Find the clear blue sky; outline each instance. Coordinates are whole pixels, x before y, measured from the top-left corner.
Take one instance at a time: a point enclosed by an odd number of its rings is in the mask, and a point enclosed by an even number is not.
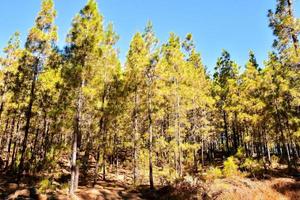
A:
[[[122,62],[124,62],[131,38],[135,32],[142,31],[147,21],[152,20],[155,31],[161,43],[166,41],[170,32],[174,32],[183,38],[189,32],[193,33],[197,48],[201,53],[205,64],[210,70],[214,67],[217,57],[220,55],[223,48],[228,50],[231,54],[233,59],[237,61],[239,65],[244,66],[247,60],[249,50],[252,49],[256,54],[259,63],[262,63],[271,47],[273,39],[272,32],[268,27],[267,10],[275,7],[276,0],[166,0],[98,0],[100,12],[104,15],[105,23],[111,21],[115,26],[116,31],[120,36],[120,40],[117,45],[120,50],[120,57]],[[2,0],[0,8],[0,48],[3,49],[10,35],[17,31],[21,31],[23,43],[29,28],[33,25],[36,14],[39,10],[40,4],[40,0]],[[71,21],[73,17],[85,4],[87,0],[54,0],[58,14],[56,22],[59,28],[59,45],[64,46],[65,37],[70,27]],[[298,17],[300,12],[300,4],[299,0],[295,0],[295,7]]]

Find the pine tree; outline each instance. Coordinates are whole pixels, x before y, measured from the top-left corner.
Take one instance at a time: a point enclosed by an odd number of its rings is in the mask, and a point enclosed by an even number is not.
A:
[[[94,72],[94,78],[88,88],[87,95],[93,100],[88,104],[93,105],[93,101],[96,105],[93,108],[101,112],[95,113],[97,116],[101,116],[99,122],[100,126],[99,137],[103,136],[102,146],[103,152],[103,161],[102,165],[103,173],[103,178],[105,181],[106,173],[106,164],[107,154],[109,146],[108,145],[109,131],[112,127],[111,126],[112,121],[114,121],[117,113],[119,112],[119,108],[115,108],[118,95],[116,92],[120,90],[121,84],[121,66],[118,58],[117,51],[113,48],[118,39],[118,35],[114,32],[113,25],[110,23],[104,32],[104,37],[103,42],[101,45],[101,51],[102,53],[100,63],[100,68],[96,68]],[[100,108],[97,105],[101,105]],[[99,146],[98,149],[99,152]]]
[[[125,73],[127,89],[130,93],[129,97],[133,104],[131,105],[132,115],[132,125],[133,147],[133,181],[136,186],[138,179],[138,167],[139,143],[141,132],[140,134],[141,128],[141,112],[143,111],[142,107],[144,99],[142,99],[142,93],[146,86],[144,75],[144,72],[149,62],[148,53],[146,45],[140,33],[136,33],[133,38],[131,42],[129,51],[127,57]]]
[[[298,37],[300,32],[299,26],[300,22],[294,15],[293,4],[293,0],[278,0],[275,13],[273,13],[270,9],[268,15],[270,24],[269,25],[272,29],[276,39],[273,45],[278,52],[278,54],[271,54],[266,65],[267,72],[273,73],[273,80],[271,85],[278,88],[275,93],[274,97],[276,100],[276,123],[282,122],[284,125],[278,125],[277,129],[280,130],[281,140],[285,142],[283,146],[284,153],[288,159],[289,166],[291,169],[290,162],[291,158],[289,150],[297,147],[297,145],[292,141],[293,133],[298,131],[296,127],[299,125],[299,112],[297,111],[299,107],[299,102],[295,99],[298,99],[300,91],[298,86],[299,84],[299,68],[300,56],[299,41]],[[283,129],[287,129],[288,136],[284,136]],[[295,150],[293,150],[294,157],[298,157]]]
[[[263,125],[264,113],[265,105],[262,98],[262,82],[260,70],[254,54],[251,50],[249,53],[249,59],[246,65],[244,73],[241,76],[240,91],[239,95],[240,99],[240,112],[238,113],[238,117],[240,122],[247,131],[246,132],[247,135],[243,134],[241,136],[241,146],[244,146],[248,156],[249,147],[250,143],[249,138],[252,138],[252,144],[255,138],[261,138],[261,143],[267,143],[267,137],[265,134],[266,132],[263,134],[261,130],[267,129]]]
[[[67,69],[67,74],[72,91],[73,89],[72,97],[73,101],[72,106],[74,110],[74,124],[72,148],[71,173],[70,194],[73,195],[78,186],[79,168],[77,161],[77,149],[80,148],[80,142],[83,132],[83,126],[85,114],[83,112],[86,100],[84,94],[85,87],[89,84],[89,78],[92,76],[93,68],[99,66],[99,60],[101,53],[100,45],[103,41],[103,34],[102,17],[99,12],[97,4],[95,0],[89,0],[83,9],[77,14],[73,20],[72,27],[68,35],[67,40],[68,44],[67,55],[69,62],[69,72]]]
[[[19,177],[23,173],[25,154],[27,147],[28,134],[29,134],[32,115],[32,110],[36,95],[36,86],[39,74],[43,71],[49,60],[48,60],[57,39],[57,28],[54,24],[56,13],[54,8],[54,4],[52,0],[42,0],[41,10],[36,18],[35,25],[30,31],[25,45],[28,52],[28,57],[24,58],[29,60],[28,66],[32,73],[30,93],[28,105],[25,115],[26,115],[26,121],[24,131],[24,138],[22,144],[21,155],[19,167]]]
[[[5,138],[7,138],[7,151],[5,168],[8,169],[9,165],[12,170],[14,166],[14,159],[12,158],[10,163],[10,158],[11,148],[16,142],[15,135],[18,130],[17,126],[19,123],[21,117],[21,113],[22,109],[26,106],[25,104],[27,84],[26,79],[29,78],[27,72],[22,64],[22,59],[21,59],[24,55],[24,50],[20,46],[20,42],[19,35],[20,35],[17,31],[10,39],[7,46],[4,48],[4,52],[5,56],[0,61],[2,67],[1,74],[1,99],[0,120],[4,134],[0,140],[0,147],[1,151],[4,148],[3,145],[5,141]],[[7,126],[10,119],[11,121],[10,130],[7,130]],[[6,132],[9,135],[5,135]],[[2,117],[2,112],[4,114]],[[6,121],[6,123],[2,122]]]
[[[158,39],[157,39],[153,30],[152,22],[148,22],[148,23],[144,31],[143,37],[145,41],[148,52],[148,57],[149,61],[148,65],[145,70],[145,75],[147,87],[147,106],[149,129],[149,177],[150,189],[154,189],[153,170],[153,163],[152,159],[153,155],[153,127],[154,123],[153,114],[153,102],[154,97],[155,85],[156,74],[155,72],[157,65],[159,61],[159,57],[157,49],[154,49],[157,47]]]
[[[220,58],[218,58],[217,64],[215,68],[214,81],[214,93],[216,100],[216,105],[219,110],[220,117],[223,119],[223,130],[225,135],[226,141],[226,150],[228,155],[230,152],[229,141],[230,121],[230,114],[228,111],[232,105],[233,102],[229,102],[234,99],[230,99],[229,94],[233,95],[236,90],[234,87],[236,86],[237,74],[237,65],[231,60],[230,55],[227,51],[223,50],[222,55]],[[220,138],[223,138],[222,134]],[[222,141],[222,146],[223,144],[223,139]]]
[[[167,43],[163,45],[162,50],[162,58],[159,64],[158,71],[158,75],[161,82],[161,93],[164,94],[165,102],[165,106],[162,111],[169,117],[166,122],[169,126],[167,131],[174,134],[173,141],[174,146],[172,147],[175,156],[174,161],[175,169],[178,176],[182,176],[182,172],[183,168],[182,163],[182,139],[183,137],[182,132],[183,128],[182,128],[184,119],[186,119],[186,108],[185,106],[186,102],[183,96],[184,91],[187,91],[186,85],[184,84],[187,77],[186,75],[185,67],[186,63],[184,59],[184,55],[181,50],[181,46],[179,38],[172,32]]]
[[[196,51],[195,46],[193,39],[192,34],[188,34],[184,42],[183,41],[183,46],[187,53],[187,68],[189,72],[188,77],[189,77],[188,82],[189,86],[188,93],[185,94],[186,98],[189,98],[190,104],[190,108],[188,118],[190,125],[188,137],[189,137],[190,148],[192,151],[194,163],[194,169],[197,173],[199,160],[198,157],[198,152],[200,146],[201,148],[201,157],[202,165],[204,165],[204,144],[209,141],[209,137],[211,137],[212,131],[212,121],[210,117],[213,111],[214,101],[211,94],[212,85],[204,66],[202,62],[201,55]]]
[[[293,1],[291,0],[277,0],[276,10],[274,14],[272,10],[268,10],[269,23],[270,21],[269,25],[273,30],[274,35],[278,37],[274,42],[273,46],[279,50],[279,51],[284,53],[289,46],[292,45],[294,49],[294,53],[299,59],[299,42],[298,35],[300,34],[299,21],[294,15],[293,8]],[[286,51],[285,54],[287,53]]]

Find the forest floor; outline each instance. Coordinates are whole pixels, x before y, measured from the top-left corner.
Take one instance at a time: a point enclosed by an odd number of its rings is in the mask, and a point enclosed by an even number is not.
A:
[[[229,178],[223,178],[211,180],[205,180],[188,176],[169,185],[156,185],[155,190],[150,190],[148,185],[141,185],[135,188],[132,185],[131,174],[131,170],[122,168],[118,172],[118,176],[108,171],[105,182],[100,174],[95,184],[94,177],[93,166],[85,175],[81,174],[80,179],[79,187],[76,193],[76,199],[81,200],[117,200],[121,199],[134,200],[153,200],[158,199],[165,200],[169,199],[174,200],[202,199],[207,200],[275,200],[300,200],[300,174],[297,173],[289,174],[284,166],[281,167],[265,174],[261,177],[255,177],[236,176]],[[61,164],[57,171],[24,176],[18,184],[17,184],[13,174],[10,175],[0,171],[0,200],[27,199],[45,200],[48,199],[67,200],[71,199],[68,194],[68,183],[70,176],[68,165],[66,162]],[[147,175],[144,182],[147,183]],[[160,177],[154,177],[157,181]]]
[[[242,177],[230,177],[232,178],[216,179],[210,182],[202,182],[192,186],[185,182],[161,187],[157,186],[155,191],[148,190],[149,186],[140,186],[135,189],[130,185],[123,181],[117,180],[98,181],[95,185],[86,185],[80,184],[79,188],[76,193],[76,199],[81,200],[112,200],[125,199],[130,200],[153,199],[214,199],[221,200],[225,199],[246,200],[250,200],[254,199],[261,200],[266,200],[287,199],[296,200],[300,199],[300,179],[293,177],[284,177],[280,178],[276,177],[271,177],[261,180]],[[26,177],[19,185],[10,181],[9,177],[3,175],[0,179],[0,199],[31,199],[44,200],[48,199],[67,200],[69,199],[67,186],[65,189],[53,188],[47,189],[41,194],[39,186],[34,180],[38,180],[38,177]],[[54,182],[53,184],[59,185],[60,183]]]

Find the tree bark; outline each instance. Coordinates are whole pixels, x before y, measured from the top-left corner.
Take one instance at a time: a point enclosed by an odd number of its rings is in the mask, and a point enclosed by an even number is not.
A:
[[[77,157],[78,141],[81,129],[81,120],[82,110],[83,98],[82,89],[85,83],[85,81],[83,80],[79,89],[79,93],[77,101],[76,109],[76,113],[74,121],[74,127],[73,138],[72,147],[71,166],[71,172],[70,189],[69,191],[70,195],[74,195],[74,193],[77,189],[78,188],[79,176],[79,168],[77,164]]]
[[[35,97],[35,93],[36,83],[38,72],[38,64],[37,62],[34,66],[34,71],[32,79],[30,95],[29,103],[25,115],[26,119],[26,123],[24,133],[24,138],[22,143],[22,147],[20,161],[18,173],[18,183],[20,179],[23,172],[24,164],[24,158],[27,146],[27,142],[30,126],[31,119],[32,115],[32,109]]]
[[[175,116],[176,134],[175,139],[176,137],[177,151],[176,155],[177,157],[175,159],[177,164],[178,161],[176,172],[177,170],[177,173],[181,178],[182,174],[182,169],[181,152],[181,134],[180,111],[180,98],[178,92],[179,88],[178,83],[179,85],[177,78],[176,81],[176,92],[175,96],[176,100],[175,109]]]
[[[8,141],[9,139],[8,145],[8,149],[7,151],[6,162],[5,168],[6,170],[9,165],[10,154],[12,141],[13,134],[15,126],[15,117],[16,113],[13,118],[10,131],[9,137]]]
[[[226,147],[227,155],[229,155],[229,144],[228,131],[227,118],[226,113],[227,112],[223,111],[223,117],[224,125],[224,129],[226,140]]]
[[[297,34],[295,34],[295,32],[294,27],[290,27],[293,29],[289,32],[291,32],[291,35],[294,47],[296,57],[298,57],[298,52],[299,46],[298,48],[299,42]],[[292,5],[292,0],[287,0],[288,6],[288,10],[289,14],[293,19],[294,17]]]
[[[133,123],[134,129],[133,137],[134,143],[134,149],[133,156],[134,160],[133,165],[133,183],[135,187],[137,183],[138,173],[138,99],[137,88],[135,89],[134,104],[134,125]]]
[[[152,158],[153,144],[153,133],[152,111],[152,99],[151,95],[152,95],[151,89],[151,85],[150,84],[148,91],[148,111],[149,129],[149,175],[150,189],[152,190],[154,189],[153,174]]]

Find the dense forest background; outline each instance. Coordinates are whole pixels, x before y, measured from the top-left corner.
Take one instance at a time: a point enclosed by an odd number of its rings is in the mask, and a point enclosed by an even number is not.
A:
[[[57,27],[55,23],[56,13],[53,0],[43,0],[40,11],[23,47],[19,39],[20,33],[16,32],[9,40],[0,61],[0,138],[1,170],[18,181],[27,174],[56,171],[67,159],[70,173],[69,192],[73,194],[81,180],[91,175],[95,183],[101,177],[104,181],[108,173],[118,173],[122,168],[131,171],[132,185],[149,184],[151,189],[160,184],[170,183],[187,175],[228,176],[239,171],[247,171],[253,174],[261,170],[271,169],[274,162],[286,164],[290,172],[299,168],[300,142],[300,49],[299,45],[300,21],[293,14],[293,2],[289,0],[276,0],[276,10],[268,10],[269,25],[276,37],[273,48],[263,66],[258,65],[253,51],[249,51],[249,60],[241,66],[231,59],[229,52],[224,49],[217,61],[213,73],[209,74],[202,62],[200,53],[196,51],[192,34],[187,34],[185,38],[180,38],[174,33],[170,34],[168,41],[159,44],[150,21],[142,32],[135,34],[132,39],[125,64],[121,65],[115,45],[119,37],[115,31],[113,25],[103,26],[103,17],[99,11],[95,0],[89,0],[86,5],[74,18],[64,48],[57,48]]]

